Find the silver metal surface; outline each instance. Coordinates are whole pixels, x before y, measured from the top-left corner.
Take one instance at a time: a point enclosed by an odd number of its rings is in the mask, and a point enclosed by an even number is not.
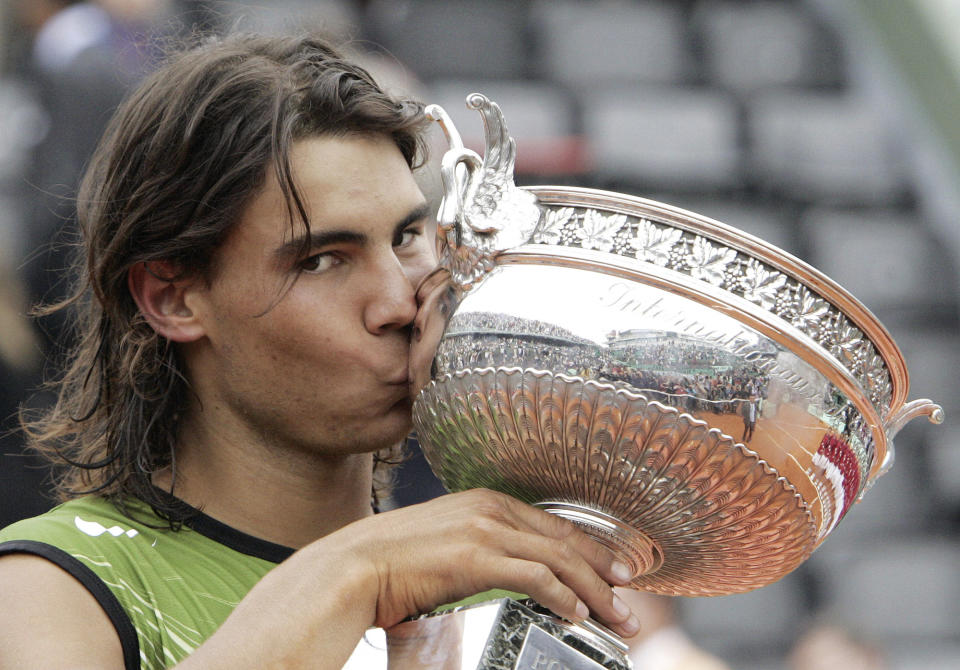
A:
[[[574,521],[635,568],[635,587],[666,594],[715,595],[751,590],[781,578],[805,560],[893,460],[893,436],[908,421],[919,416],[942,422],[942,409],[928,399],[907,403],[908,379],[902,356],[886,330],[862,304],[823,274],[774,247],[726,225],[663,204],[621,194],[565,187],[518,188],[512,184],[513,145],[497,106],[476,93],[467,99],[484,119],[488,144],[483,160],[455,143],[444,165],[445,196],[439,220],[444,249],[442,266],[418,289],[419,311],[411,356],[415,426],[428,461],[449,490],[483,487],[501,490]]]

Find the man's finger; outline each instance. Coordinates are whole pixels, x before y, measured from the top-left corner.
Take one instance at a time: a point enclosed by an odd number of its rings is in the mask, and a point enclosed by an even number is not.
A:
[[[629,584],[633,577],[633,570],[609,549],[585,533],[572,522],[556,515],[514,500],[510,511],[529,528],[533,531],[556,540],[569,543],[600,576],[610,584],[621,586]]]
[[[511,557],[530,563],[541,563],[549,570],[551,577],[569,588],[594,616],[610,626],[626,631],[628,636],[637,633],[639,624],[629,607],[615,595],[614,591],[570,541],[583,533],[569,534],[565,540],[559,540],[534,532],[516,531],[504,534],[504,547],[509,547]],[[517,590],[529,594],[547,607],[553,608],[538,598],[528,586]],[[562,616],[570,616],[564,611],[552,610]],[[586,541],[596,544],[584,535]],[[545,574],[533,575],[540,578]]]

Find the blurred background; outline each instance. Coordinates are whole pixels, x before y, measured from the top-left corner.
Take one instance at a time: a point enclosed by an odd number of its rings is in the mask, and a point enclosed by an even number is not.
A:
[[[49,402],[34,390],[55,363],[66,336],[56,319],[27,319],[29,305],[63,296],[66,247],[74,237],[71,202],[84,164],[117,100],[154,64],[165,40],[193,31],[320,29],[341,39],[389,88],[444,105],[469,143],[479,147],[480,121],[462,105],[466,94],[479,90],[500,103],[518,145],[518,184],[555,183],[606,188],[661,200],[737,226],[799,256],[838,281],[876,313],[903,350],[911,375],[911,398],[930,397],[944,405],[948,419],[941,427],[913,421],[897,437],[897,463],[804,566],[778,583],[749,594],[707,599],[678,599],[657,616],[728,668],[810,670],[824,668],[946,669],[960,667],[960,398],[955,378],[960,372],[960,272],[960,0],[295,0],[218,2],[195,0],[0,0],[0,419],[0,526],[47,508],[45,473],[23,449],[13,416],[20,402]],[[416,457],[402,469],[394,504],[412,503],[441,491]],[[643,668],[667,668],[648,653]]]

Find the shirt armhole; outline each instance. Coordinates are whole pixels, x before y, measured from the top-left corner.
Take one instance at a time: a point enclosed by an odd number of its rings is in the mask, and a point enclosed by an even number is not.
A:
[[[0,556],[8,554],[21,553],[36,555],[50,561],[64,570],[80,582],[93,596],[104,610],[114,627],[121,642],[125,670],[138,670],[140,666],[140,658],[139,641],[136,630],[123,606],[109,588],[90,568],[74,557],[58,548],[41,542],[26,540],[17,540],[0,543]]]

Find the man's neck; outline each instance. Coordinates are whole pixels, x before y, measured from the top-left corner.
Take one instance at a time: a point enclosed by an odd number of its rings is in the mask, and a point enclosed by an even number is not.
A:
[[[176,452],[176,481],[172,482],[170,470],[155,475],[155,484],[169,492],[173,483],[173,494],[217,520],[253,536],[297,549],[373,512],[370,503],[372,454],[354,454],[332,457],[324,457],[306,452],[282,451],[252,441],[247,443],[209,435],[204,431],[186,430]]]

